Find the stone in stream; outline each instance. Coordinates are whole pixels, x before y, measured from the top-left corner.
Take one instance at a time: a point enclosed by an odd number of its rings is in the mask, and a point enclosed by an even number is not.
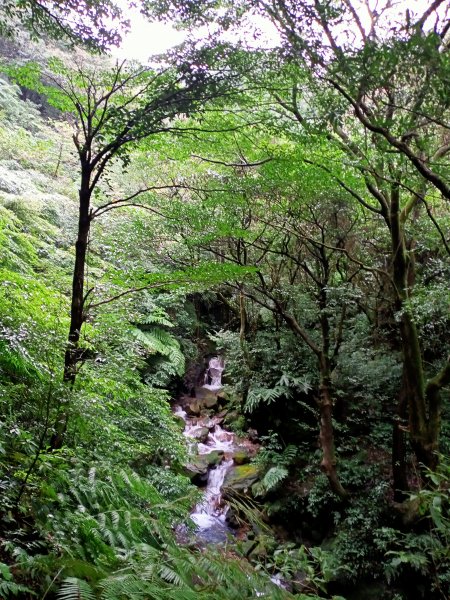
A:
[[[194,401],[196,402],[192,402],[186,406],[186,411],[187,415],[192,416],[199,416],[201,412],[201,407],[202,409],[201,403],[198,401]]]
[[[218,400],[217,395],[213,394],[208,394],[207,397],[206,395],[202,401],[205,408],[211,409],[216,408],[218,405]]]
[[[182,431],[184,430],[186,425],[185,421],[181,415],[179,414],[174,413],[173,416],[173,418],[176,424],[181,430]]]
[[[208,478],[208,472],[210,468],[215,466],[220,463],[224,455],[223,451],[217,450],[209,453],[208,454],[198,455],[192,459],[189,463],[184,466],[184,471],[194,485],[203,486],[207,484]]]
[[[205,443],[208,437],[210,431],[208,427],[199,427],[197,428],[192,430],[189,434],[189,436],[194,438],[196,440],[201,443]]]
[[[223,486],[224,490],[232,493],[233,491],[246,492],[255,483],[260,479],[260,470],[256,465],[249,464],[245,465],[233,466],[226,475]]]
[[[239,466],[240,465],[248,464],[250,461],[250,455],[248,450],[244,447],[240,447],[236,449],[236,450],[233,454],[233,458],[234,464]]]

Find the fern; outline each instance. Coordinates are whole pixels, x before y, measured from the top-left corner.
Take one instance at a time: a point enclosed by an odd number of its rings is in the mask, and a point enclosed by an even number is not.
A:
[[[73,577],[69,577],[64,580],[60,589],[56,597],[60,600],[96,600],[96,595],[93,589],[86,581]]]
[[[132,333],[139,343],[151,353],[158,353],[167,358],[171,367],[173,368],[173,375],[183,375],[185,367],[185,359],[180,347],[179,342],[168,332],[158,327],[154,327],[148,331],[143,331],[138,328],[133,328]]]
[[[162,309],[158,307],[153,310],[150,314],[140,319],[141,323],[144,324],[149,325],[153,324],[162,325],[173,328],[174,324],[171,322],[169,317],[166,312]]]
[[[261,404],[270,404],[283,397],[290,397],[293,391],[287,387],[280,385],[278,385],[272,388],[256,387],[250,388],[244,408],[244,412],[251,413]]]
[[[35,594],[29,588],[23,585],[15,583],[13,580],[13,576],[10,571],[8,566],[0,561],[0,593],[2,598],[6,598],[12,595],[17,596],[22,593]]]
[[[282,481],[288,476],[289,472],[285,467],[281,466],[272,466],[266,473],[261,481],[256,484],[254,490],[256,495],[263,495],[277,488]]]

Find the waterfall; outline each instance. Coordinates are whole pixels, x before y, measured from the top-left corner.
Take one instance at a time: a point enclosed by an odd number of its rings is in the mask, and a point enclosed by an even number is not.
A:
[[[214,357],[209,360],[208,368],[205,374],[205,382],[203,387],[212,390],[217,390],[221,389],[222,385],[221,381],[222,375],[224,368],[224,361],[222,357],[218,356],[219,357]]]

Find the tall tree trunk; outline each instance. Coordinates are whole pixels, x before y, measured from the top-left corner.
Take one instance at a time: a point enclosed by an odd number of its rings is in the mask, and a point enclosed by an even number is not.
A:
[[[409,306],[410,292],[408,283],[413,280],[410,271],[413,267],[409,259],[405,237],[404,224],[400,212],[400,194],[398,186],[394,186],[391,192],[390,228],[393,258],[393,275],[396,297],[396,309],[400,316],[400,332],[403,355],[403,386],[408,398],[409,429],[411,445],[419,462],[429,468],[433,469],[437,466],[438,460],[437,454],[439,433],[440,410],[439,392],[442,386],[440,379],[436,386],[432,386],[433,379],[426,385],[423,361],[418,330]],[[434,391],[430,396],[430,384]]]
[[[407,477],[406,456],[406,432],[408,396],[406,387],[407,383],[405,373],[403,373],[402,384],[399,395],[398,406],[398,411],[393,423],[392,442],[392,465],[393,483],[394,501],[401,502],[406,499],[407,493],[409,486]]]
[[[333,410],[333,404],[331,392],[331,382],[329,361],[328,357],[323,354],[319,359],[320,379],[318,404],[319,408],[320,424],[320,432],[319,436],[322,452],[322,457],[321,468],[327,477],[331,488],[341,499],[347,498],[348,494],[340,482],[337,474],[334,438],[334,432],[332,420]]]
[[[91,194],[89,173],[84,169],[79,194],[79,209],[78,232],[75,248],[75,261],[73,275],[69,333],[65,353],[64,362],[63,381],[72,389],[75,383],[77,371],[77,366],[81,359],[79,343],[82,325],[85,319],[84,308],[84,288],[86,260],[91,222],[90,211],[90,202]],[[70,413],[65,407],[58,416],[54,428],[54,433],[51,439],[50,446],[53,451],[62,447]]]

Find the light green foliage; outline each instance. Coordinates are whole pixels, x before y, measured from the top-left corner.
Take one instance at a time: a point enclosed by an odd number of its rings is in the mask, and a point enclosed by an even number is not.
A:
[[[35,133],[39,128],[39,114],[38,109],[33,103],[29,102],[25,103],[18,98],[19,92],[19,87],[10,84],[0,77],[0,120],[5,121],[9,127],[14,126],[19,126]]]

